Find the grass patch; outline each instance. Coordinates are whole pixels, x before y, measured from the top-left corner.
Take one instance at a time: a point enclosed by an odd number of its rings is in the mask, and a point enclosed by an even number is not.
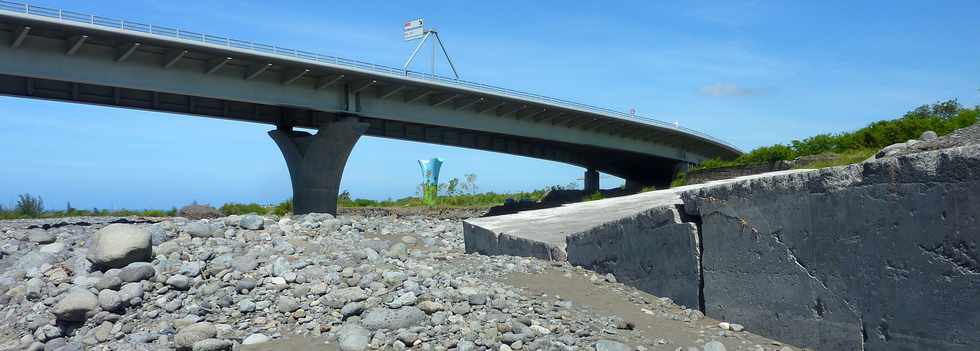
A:
[[[798,165],[794,165],[793,169],[799,169],[803,168],[810,169],[810,168],[815,169],[847,165],[862,162],[877,153],[879,149],[860,149],[856,150],[850,150],[843,153],[833,154],[836,157],[832,159],[815,161],[811,163]]]
[[[931,130],[941,136],[976,123],[980,113],[980,106],[965,108],[954,99],[929,105],[924,105],[906,113],[900,118],[874,122],[856,131],[833,134],[820,134],[800,140],[794,140],[787,144],[777,144],[757,148],[732,160],[711,159],[705,161],[695,169],[706,169],[776,162],[792,160],[798,157],[831,153],[841,155],[841,160],[817,165],[824,167],[859,162],[871,155],[871,150],[878,150],[889,145],[919,138],[924,131]],[[862,159],[859,155],[868,155]]]

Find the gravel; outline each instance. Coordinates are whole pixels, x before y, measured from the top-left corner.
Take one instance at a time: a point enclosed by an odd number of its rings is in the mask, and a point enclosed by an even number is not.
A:
[[[325,341],[342,350],[607,350],[667,350],[714,347],[713,341],[730,345],[764,345],[764,350],[775,350],[770,343],[750,333],[723,329],[702,314],[653,297],[643,298],[611,277],[566,264],[519,257],[465,254],[460,220],[388,213],[377,216],[335,216],[317,214],[279,218],[250,215],[198,220],[167,218],[151,222],[138,218],[82,218],[0,221],[0,316],[0,349],[63,350],[234,350],[244,345],[266,349],[320,349]],[[562,274],[559,281],[588,278],[588,285],[602,291],[588,296],[615,297],[628,302],[627,312],[646,311],[673,330],[653,329],[607,312],[592,310],[587,301],[572,301],[575,292],[556,285],[553,293],[531,292],[520,283],[503,283],[513,274],[535,281],[538,274]],[[308,347],[292,347],[294,339],[309,343]]]

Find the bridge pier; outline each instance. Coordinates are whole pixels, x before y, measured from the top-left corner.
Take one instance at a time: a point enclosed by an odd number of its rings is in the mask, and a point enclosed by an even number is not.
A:
[[[294,214],[319,213],[337,214],[337,197],[344,168],[355,143],[366,131],[369,125],[358,121],[356,118],[345,118],[334,122],[322,123],[315,135],[300,131],[294,131],[289,127],[281,127],[268,133],[279,147],[285,159],[290,175],[293,191],[293,210]]]
[[[586,194],[593,194],[600,191],[600,187],[600,181],[599,183],[600,176],[598,171],[593,168],[589,168],[585,173],[584,178],[584,189],[583,189]]]
[[[641,182],[629,179],[625,180],[624,188],[627,193],[632,193],[630,194],[642,192],[642,189],[647,185],[645,185]]]

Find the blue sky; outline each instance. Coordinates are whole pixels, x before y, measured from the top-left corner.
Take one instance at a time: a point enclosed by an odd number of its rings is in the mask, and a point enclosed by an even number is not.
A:
[[[694,2],[446,1],[406,2],[212,1],[44,1],[33,4],[186,29],[395,66],[403,64],[414,45],[401,40],[401,23],[420,16],[438,29],[463,78],[621,110],[636,109],[639,114],[670,121],[723,138],[745,149],[823,133],[856,129],[871,121],[896,117],[918,105],[953,98],[968,106],[980,104],[980,26],[976,26],[980,3],[971,1],[915,2],[894,1],[834,2]],[[62,208],[67,201],[80,208],[167,208],[188,203],[275,202],[291,196],[288,174],[278,149],[265,133],[270,126],[147,112],[0,97],[0,204],[10,205],[19,193],[41,194],[49,208]],[[475,172],[481,190],[504,191],[530,190],[550,185],[581,182],[582,169],[567,165],[488,152],[366,137],[354,148],[341,185],[356,197],[379,199],[412,195],[420,177],[415,159],[437,157],[445,159],[442,180]],[[426,70],[426,50],[413,68]],[[603,178],[603,187],[616,185],[619,179]],[[448,66],[440,62],[440,71],[448,74]]]

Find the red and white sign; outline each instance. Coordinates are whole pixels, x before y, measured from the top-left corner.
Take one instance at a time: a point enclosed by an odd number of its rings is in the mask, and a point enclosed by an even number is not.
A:
[[[417,19],[405,22],[403,28],[404,32],[403,33],[404,40],[408,41],[418,39],[423,37],[425,33],[423,26],[423,19],[419,18],[421,19]]]

